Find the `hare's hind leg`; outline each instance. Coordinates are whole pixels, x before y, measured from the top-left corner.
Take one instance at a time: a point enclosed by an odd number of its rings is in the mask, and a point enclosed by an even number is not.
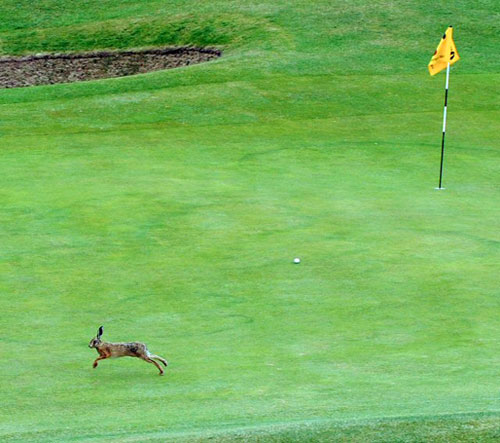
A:
[[[153,360],[149,357],[143,357],[142,359],[147,362],[153,364],[159,369],[160,373],[159,375],[163,375],[164,373],[163,369],[161,367],[157,362]]]
[[[158,360],[164,364],[166,368],[168,366],[168,362],[163,358],[157,355],[151,354],[150,353],[149,358]]]

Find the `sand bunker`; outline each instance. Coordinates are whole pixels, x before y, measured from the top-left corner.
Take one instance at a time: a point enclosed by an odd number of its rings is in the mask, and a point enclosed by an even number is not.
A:
[[[0,57],[0,88],[9,88],[61,83],[65,83],[105,78],[119,77],[160,70],[168,69],[205,62],[221,56],[221,51],[209,48],[182,47],[136,51],[108,51],[68,54],[46,54],[17,57]]]

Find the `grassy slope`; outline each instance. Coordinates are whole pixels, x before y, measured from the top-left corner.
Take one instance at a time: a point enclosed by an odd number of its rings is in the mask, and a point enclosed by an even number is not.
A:
[[[499,102],[492,92],[498,73],[494,2],[457,2],[451,9],[432,2],[373,2],[247,1],[208,1],[36,2],[1,2],[0,51],[16,53],[189,43],[220,45],[227,56],[211,64],[117,80],[0,91],[1,176],[0,326],[1,436],[14,439],[133,438],[204,435],[286,439],[326,438],[333,433],[359,439],[492,438],[498,434],[498,292],[495,277],[498,260],[498,143],[495,136]],[[430,78],[424,68],[444,29],[451,22],[456,26],[456,42],[462,58],[452,72],[445,181],[446,192],[436,192],[443,78]],[[165,378],[156,377],[153,368],[134,360],[104,361],[95,372],[90,367],[94,355],[85,345],[101,322],[108,340],[140,339],[172,362]],[[398,416],[425,416],[430,420],[381,421],[377,419]],[[289,264],[295,255],[304,259],[300,267]]]

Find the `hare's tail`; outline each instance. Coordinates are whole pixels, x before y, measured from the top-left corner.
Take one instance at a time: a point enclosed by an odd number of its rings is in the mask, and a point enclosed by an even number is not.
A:
[[[163,358],[159,356],[152,354],[151,355],[150,353],[149,358],[158,360],[166,367],[168,366],[168,362]]]

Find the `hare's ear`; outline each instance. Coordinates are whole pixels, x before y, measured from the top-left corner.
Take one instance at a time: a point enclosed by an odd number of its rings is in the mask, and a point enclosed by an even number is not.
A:
[[[103,326],[100,326],[98,332],[97,337],[99,340],[102,335],[103,333]]]

